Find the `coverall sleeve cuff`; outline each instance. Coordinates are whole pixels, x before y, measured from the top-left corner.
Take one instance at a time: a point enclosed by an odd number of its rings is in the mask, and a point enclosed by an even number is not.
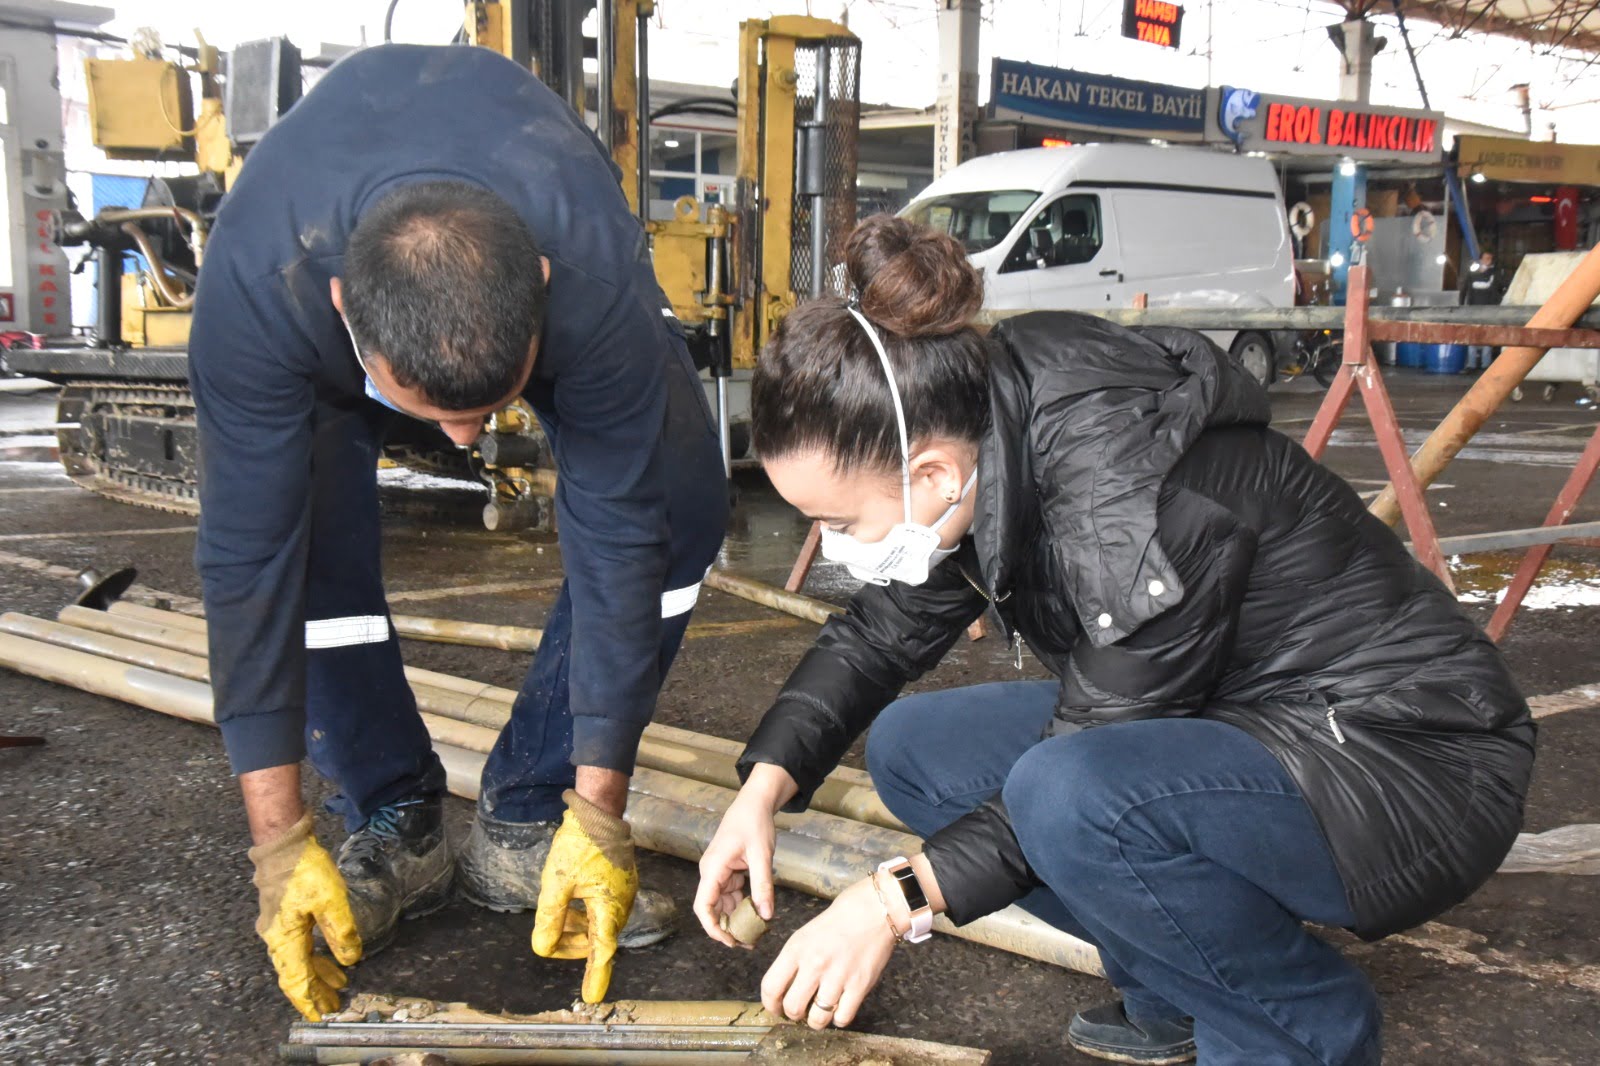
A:
[[[574,766],[591,766],[620,772],[631,776],[634,770],[639,743],[647,722],[592,716],[573,716],[573,748],[571,761]]]
[[[305,756],[304,728],[305,724],[304,713],[298,710],[283,710],[236,717],[219,723],[232,771],[236,775],[277,766],[298,764]]]

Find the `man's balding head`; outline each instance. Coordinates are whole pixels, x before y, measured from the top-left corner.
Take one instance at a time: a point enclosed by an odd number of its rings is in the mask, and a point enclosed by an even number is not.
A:
[[[531,347],[542,330],[546,300],[546,276],[533,235],[509,204],[486,189],[463,182],[431,182],[403,186],[384,197],[360,218],[350,240],[341,277],[342,309],[363,357],[380,356],[399,385],[421,390],[437,408],[466,411],[496,402],[518,387],[525,376]]]

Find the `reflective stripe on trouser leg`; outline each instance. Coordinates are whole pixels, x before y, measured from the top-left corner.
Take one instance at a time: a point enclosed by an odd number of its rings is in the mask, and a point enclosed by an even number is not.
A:
[[[666,619],[677,617],[692,610],[697,603],[702,583],[697,582],[691,585],[666,591],[661,595],[661,618]]]
[[[389,639],[389,620],[381,615],[360,615],[350,617],[310,620],[305,623],[305,645],[307,649],[321,649],[366,644],[383,643]]]
[[[305,693],[307,754],[316,770],[338,788],[327,804],[354,830],[378,808],[408,795],[443,791],[444,776],[404,675],[399,643],[389,625],[381,568],[382,545],[376,473],[380,439],[391,417],[380,405],[364,400],[336,404],[318,402],[314,413],[313,478],[308,553],[305,566]]]

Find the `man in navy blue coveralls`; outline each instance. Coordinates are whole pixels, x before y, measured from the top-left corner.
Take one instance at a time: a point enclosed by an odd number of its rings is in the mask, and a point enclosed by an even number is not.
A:
[[[537,413],[557,463],[556,509],[565,579],[512,714],[484,768],[477,819],[458,861],[465,894],[494,909],[523,910],[543,901],[564,913],[568,898],[586,902],[592,932],[534,946],[541,954],[588,958],[600,994],[616,947],[652,943],[670,930],[670,902],[637,889],[622,811],[639,740],[724,531],[727,491],[709,408],[679,327],[654,280],[643,229],[629,211],[608,156],[577,116],[527,71],[484,48],[393,46],[365,49],[338,63],[252,150],[221,211],[204,263],[191,339],[191,369],[200,436],[202,513],[197,557],[208,615],[216,716],[249,812],[263,935],[286,994],[310,1018],[333,1008],[343,978],[327,959],[310,955],[313,923],[343,963],[386,943],[398,917],[424,913],[445,901],[453,866],[440,815],[445,779],[405,679],[382,583],[376,465],[385,426],[400,416],[435,420],[458,444],[475,440],[485,413],[521,395]],[[299,762],[305,757],[340,790],[330,804],[352,830],[335,863],[317,844],[300,799]],[[509,376],[483,370],[473,337],[519,337]],[[447,368],[403,339],[432,328]],[[482,572],[506,575],[487,547]],[[447,287],[459,275],[483,282]]]

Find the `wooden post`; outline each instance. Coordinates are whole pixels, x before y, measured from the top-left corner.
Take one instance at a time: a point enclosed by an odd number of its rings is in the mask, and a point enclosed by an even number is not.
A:
[[[796,593],[801,591],[819,553],[822,523],[814,520],[808,532],[788,578],[783,586],[786,591]]]
[[[1504,349],[1430,435],[1407,466],[1415,470],[1415,479],[1424,485],[1431,483],[1508,397],[1545,353],[1545,347],[1515,346]],[[1600,294],[1600,244],[1593,248],[1526,325],[1532,328],[1567,328],[1575,324]],[[1369,509],[1381,519],[1392,525],[1404,508],[1397,509],[1398,480],[1382,491]]]

